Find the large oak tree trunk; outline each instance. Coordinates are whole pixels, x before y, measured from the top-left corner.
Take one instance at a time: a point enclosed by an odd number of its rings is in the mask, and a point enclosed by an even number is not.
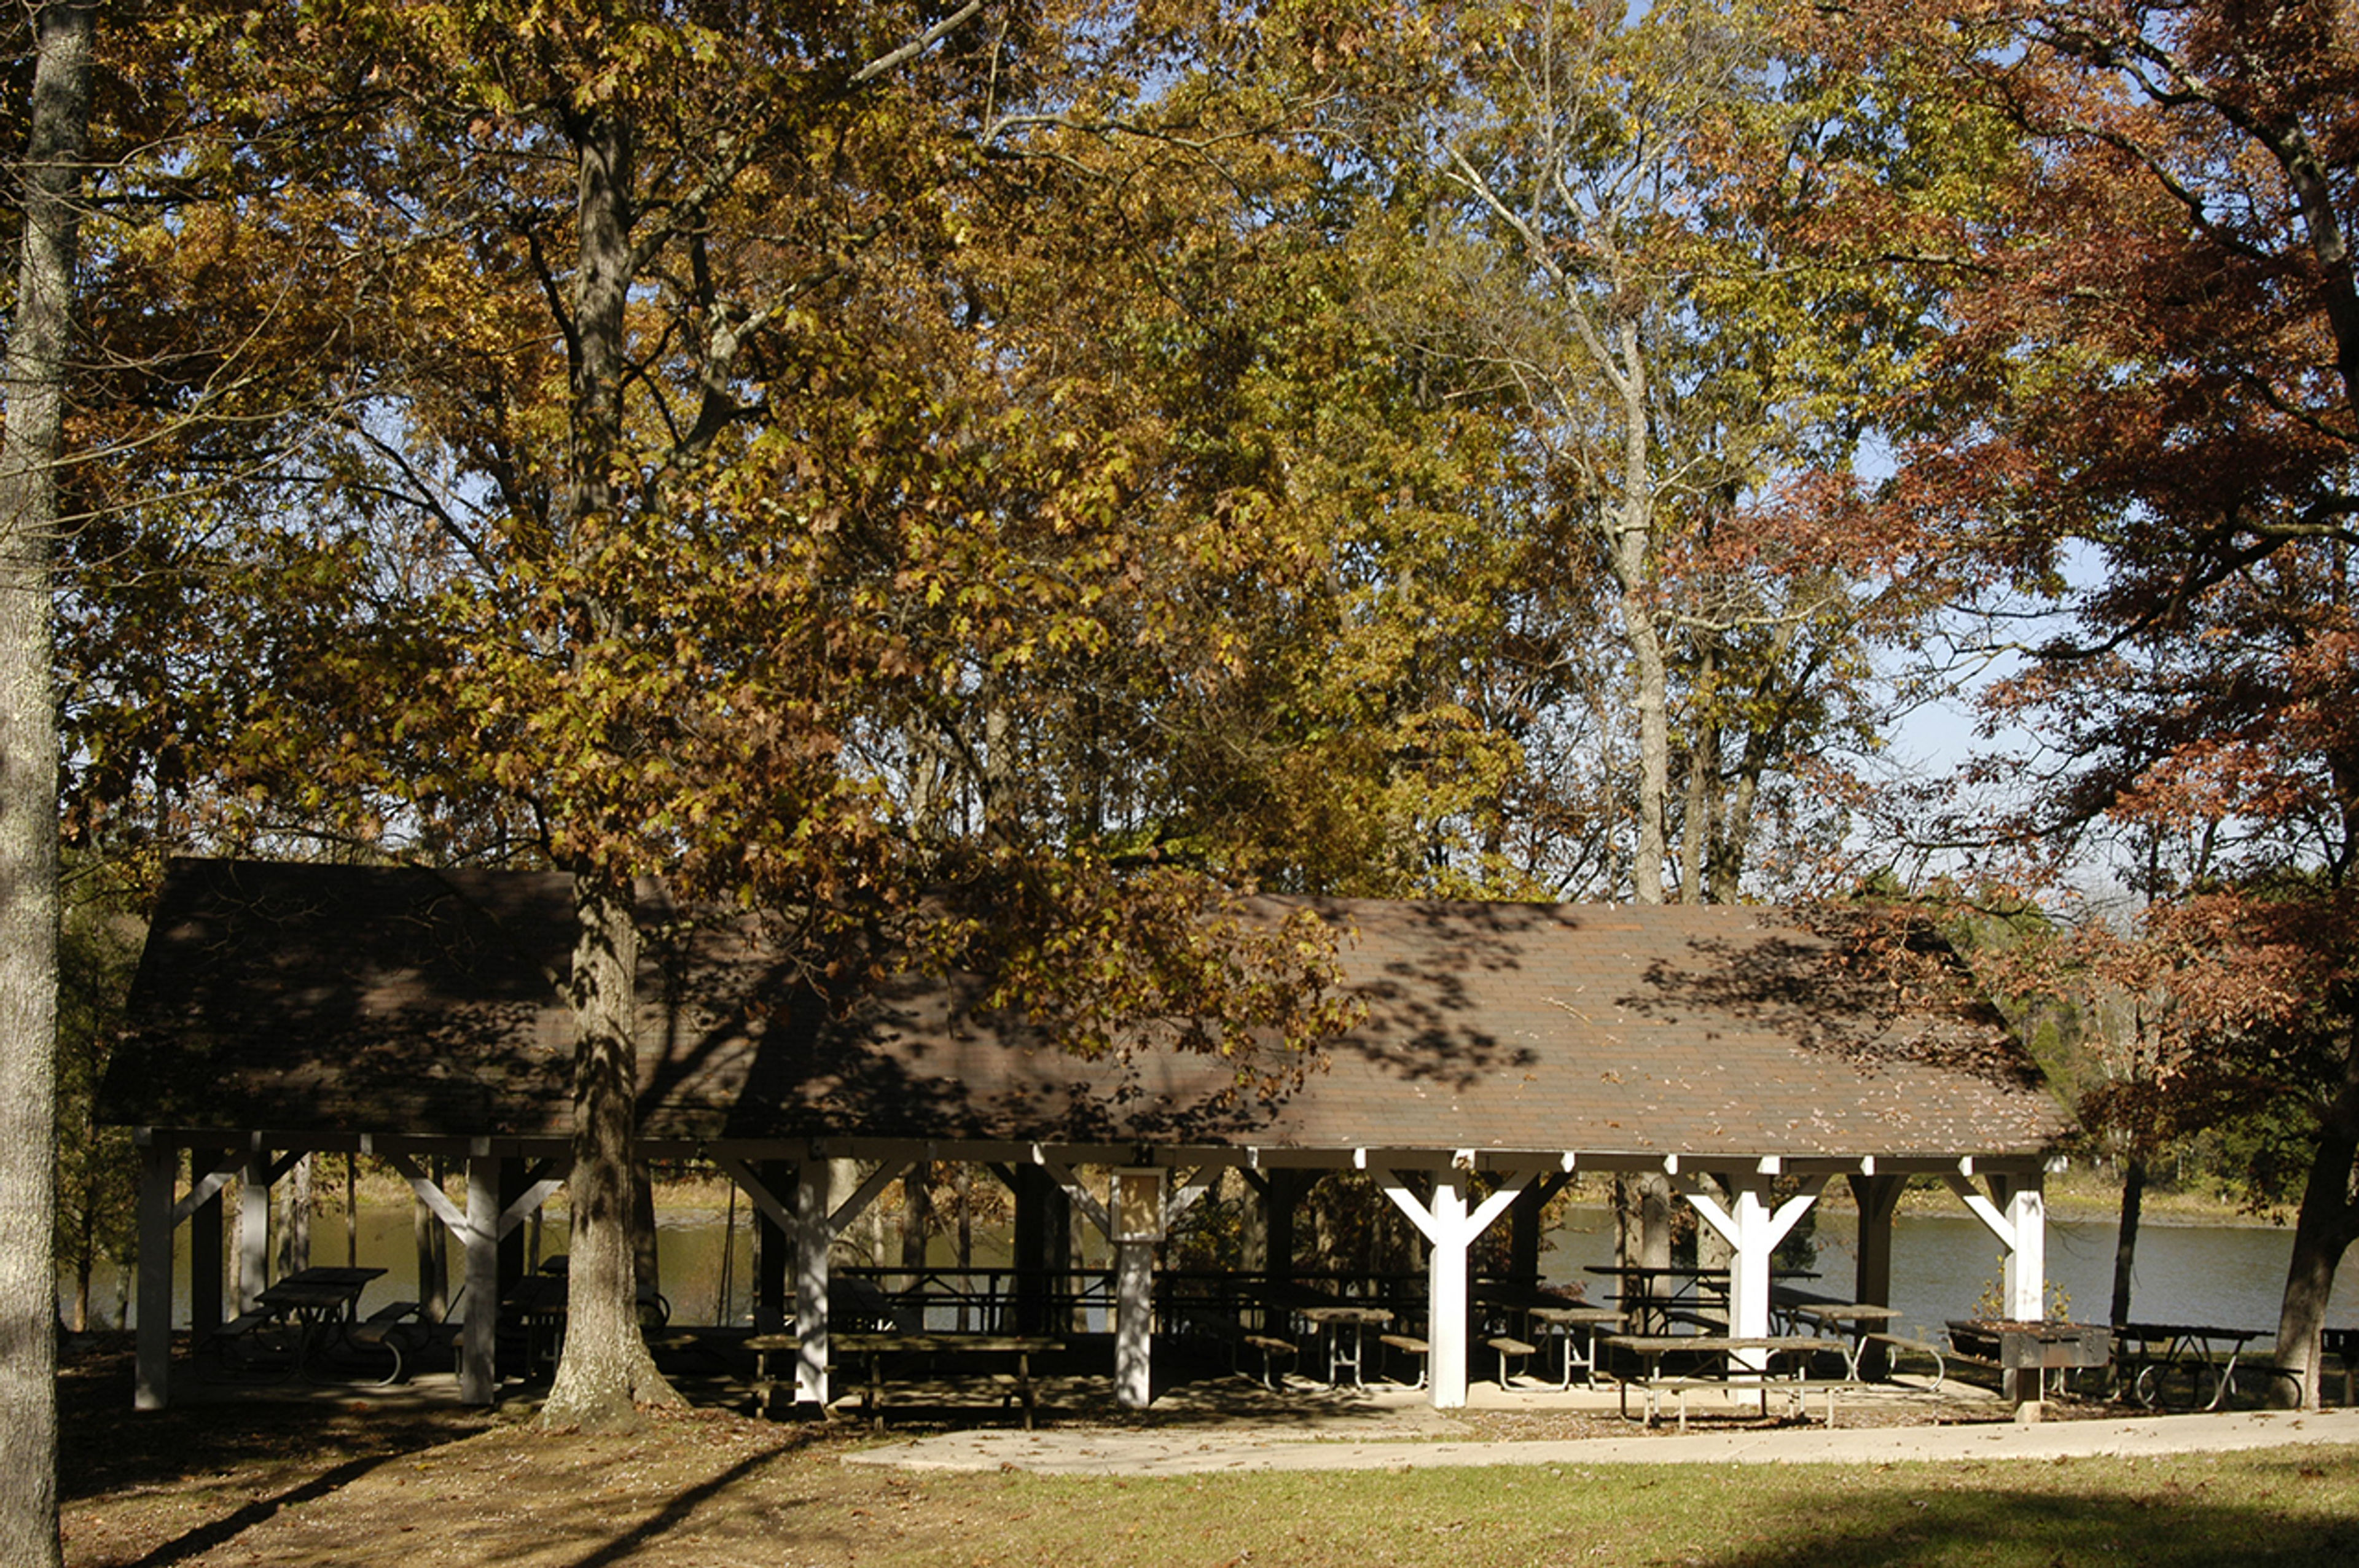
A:
[[[576,1036],[573,1161],[569,1184],[572,1213],[567,1334],[560,1367],[541,1419],[551,1427],[614,1428],[630,1423],[639,1405],[678,1403],[678,1397],[656,1369],[638,1326],[632,1222],[632,1177],[636,1149],[637,925],[630,883],[596,868],[593,855],[576,868],[577,942],[571,986]],[[631,134],[619,110],[602,108],[582,112],[569,127],[579,158],[571,496],[567,521],[575,550],[594,550],[601,532],[614,525],[614,468],[622,447],[625,316],[631,274],[630,211]],[[609,607],[592,602],[583,617],[592,638],[616,634]]]
[[[89,117],[95,10],[91,4],[52,3],[39,7],[28,145],[19,180],[23,224],[19,278],[5,365],[5,429],[0,437],[0,1566],[58,1564],[56,1357],[57,1281],[52,1260],[58,922],[57,715],[53,682],[53,579],[59,513],[56,465],[60,456],[82,177]]]
[[[2354,1033],[2346,1051],[2343,1081],[2321,1120],[2318,1142],[2297,1219],[2277,1339],[2277,1364],[2295,1375],[2271,1382],[2271,1402],[2284,1408],[2317,1408],[2320,1401],[2320,1354],[2321,1335],[2336,1270],[2354,1239],[2359,1238],[2359,1206],[2354,1203],[2354,1169],[2359,1167],[2359,1033]]]
[[[2142,1217],[2143,1194],[2148,1173],[2143,1154],[2134,1154],[2126,1161],[2118,1213],[2116,1246],[2108,1324],[2118,1326],[2130,1321],[2134,1279],[2135,1254]]]
[[[679,1402],[646,1349],[636,1311],[636,1274],[632,1223],[636,1075],[634,1016],[638,940],[631,892],[583,876],[577,879],[576,911],[579,926],[573,966],[576,1051],[567,1332],[560,1364],[542,1414],[545,1425],[609,1430],[631,1422],[638,1406]]]

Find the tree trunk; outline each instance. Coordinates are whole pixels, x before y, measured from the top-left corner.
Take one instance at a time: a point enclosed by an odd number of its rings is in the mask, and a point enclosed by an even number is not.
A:
[[[82,175],[90,108],[94,6],[54,2],[38,7],[29,135],[20,183],[23,205],[20,273],[5,362],[5,430],[0,434],[0,1568],[59,1564],[56,1375],[57,1282],[52,1258],[55,1198],[55,1065],[59,925],[57,715],[53,681],[53,588],[64,399]]]
[[[2359,1032],[2346,1048],[2343,1084],[2321,1120],[2318,1142],[2297,1219],[2277,1339],[2276,1363],[2295,1376],[2270,1381],[2270,1401],[2281,1408],[2319,1408],[2321,1340],[2337,1266],[2359,1231],[2359,1209],[2353,1202],[2354,1166],[2359,1164]]]
[[[632,1220],[632,1173],[636,1152],[636,990],[638,937],[631,883],[592,864],[575,865],[578,931],[571,981],[576,1045],[567,1335],[559,1370],[541,1416],[545,1426],[610,1429],[632,1423],[637,1404],[678,1404],[678,1397],[657,1371],[638,1327]],[[598,104],[579,110],[568,121],[578,160],[574,353],[567,524],[571,548],[590,550],[615,514],[612,472],[622,445],[625,319],[632,273],[630,231],[632,133],[620,107]],[[608,607],[583,605],[592,638],[615,634]]]
[[[567,1332],[560,1364],[541,1416],[544,1426],[612,1430],[632,1423],[638,1405],[678,1404],[679,1399],[655,1368],[639,1328],[631,1217],[636,1071],[634,1022],[637,933],[629,889],[613,888],[586,874],[577,876],[575,903],[579,928],[573,963],[576,1049]]]
[[[1636,834],[1633,867],[1633,892],[1637,903],[1657,905],[1665,903],[1669,762],[1668,656],[1653,601],[1653,554],[1655,517],[1645,359],[1636,325],[1624,322],[1616,332],[1616,385],[1624,402],[1622,498],[1610,521],[1609,556],[1634,665],[1639,768]]]
[[[2147,1173],[2142,1154],[2133,1154],[2125,1162],[2119,1212],[2109,1324],[2117,1326],[2130,1322],[2136,1247],[2142,1216],[2143,1192]]]

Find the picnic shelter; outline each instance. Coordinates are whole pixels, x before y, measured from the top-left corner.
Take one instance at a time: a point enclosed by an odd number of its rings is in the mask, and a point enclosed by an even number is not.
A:
[[[1303,1174],[1360,1172],[1412,1221],[1426,1244],[1432,1402],[1463,1404],[1469,1356],[1468,1249],[1505,1215],[1522,1224],[1575,1172],[1636,1173],[1663,1181],[1728,1245],[1731,1331],[1767,1331],[1772,1251],[1832,1180],[1848,1182],[1861,1212],[1855,1299],[1888,1301],[1893,1209],[1909,1176],[1939,1177],[2001,1244],[2007,1315],[2043,1315],[2044,1178],[2070,1123],[2017,1039],[1937,934],[1866,910],[1308,900],[1338,935],[1341,977],[1362,1019],[1274,1096],[1240,1092],[1231,1065],[1143,1028],[1129,1050],[1085,1061],[1029,1020],[979,1011],[973,978],[901,972],[853,994],[822,995],[754,921],[704,918],[644,886],[638,1104],[645,1153],[710,1161],[741,1188],[790,1256],[799,1398],[828,1400],[831,1243],[916,1161],[986,1166],[1025,1195],[1057,1193],[1108,1236],[1114,1260],[1115,1391],[1127,1405],[1149,1400],[1156,1249],[1171,1219],[1229,1170],[1268,1196],[1275,1232]],[[132,1024],[102,1091],[102,1114],[135,1129],[143,1157],[137,1297],[138,1401],[168,1400],[176,1238],[191,1234],[192,1330],[220,1325],[223,1189],[242,1177],[246,1291],[259,1280],[271,1185],[306,1152],[364,1152],[389,1161],[465,1250],[462,1397],[491,1400],[500,1245],[563,1182],[570,1150],[571,1022],[560,990],[574,937],[571,882],[562,874],[192,859],[169,868],[133,992]],[[434,1159],[463,1167],[463,1205],[429,1176]],[[832,1184],[843,1160],[872,1169],[853,1191]],[[1105,1198],[1078,1176],[1085,1167],[1114,1172]],[[1257,901],[1272,918],[1307,901]]]

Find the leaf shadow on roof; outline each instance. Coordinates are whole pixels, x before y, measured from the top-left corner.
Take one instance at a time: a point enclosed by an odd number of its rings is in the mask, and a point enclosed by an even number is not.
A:
[[[1349,914],[1360,950],[1346,964],[1354,976],[1348,988],[1366,1011],[1363,1022],[1330,1044],[1330,1051],[1364,1059],[1391,1077],[1464,1091],[1503,1072],[1531,1068],[1540,1058],[1529,1044],[1510,1042],[1493,1029],[1493,989],[1526,970],[1530,947],[1559,936],[1574,921],[1561,909],[1533,904],[1438,903],[1353,905]]]
[[[2011,1091],[2040,1089],[2045,1077],[1951,945],[1923,916],[1886,909],[1799,910],[1800,929],[1767,933],[1752,941],[1696,937],[1686,941],[1682,958],[1657,957],[1644,971],[1645,989],[1621,999],[1634,1013],[1674,1017],[1683,1011],[1714,1014],[1777,1036],[1804,1051],[1827,1054],[1862,1069],[1933,1068]]]
[[[207,862],[179,872],[141,966],[131,1032],[114,1057],[101,1095],[100,1114],[148,1124],[221,1125],[227,1107],[240,1127],[352,1130],[396,1129],[427,1134],[540,1132],[538,1107],[570,1100],[571,1050],[562,1030],[550,1028],[557,961],[532,889],[516,882],[391,868],[356,878],[350,868]]]
[[[831,994],[810,965],[788,963],[746,928],[723,925],[694,932],[665,969],[662,1020],[643,1020],[643,1129],[650,1134],[754,1139],[857,1134],[883,1138],[1085,1142],[1218,1139],[1260,1125],[1267,1117],[1242,1100],[1222,1058],[1153,1048],[1153,1028],[1140,1033],[1139,1048],[1084,1059],[1020,1017],[981,1010],[982,983],[972,976],[895,973]]]

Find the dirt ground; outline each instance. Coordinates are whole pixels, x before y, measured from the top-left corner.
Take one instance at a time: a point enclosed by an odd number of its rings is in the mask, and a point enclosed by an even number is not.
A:
[[[962,1561],[968,1517],[1014,1477],[940,1476],[839,1463],[847,1451],[878,1440],[864,1420],[756,1420],[734,1411],[727,1384],[686,1390],[701,1406],[653,1417],[630,1436],[549,1435],[537,1429],[528,1400],[487,1411],[458,1406],[446,1389],[370,1390],[287,1384],[246,1397],[191,1397],[161,1412],[134,1412],[128,1338],[96,1339],[71,1354],[60,1378],[62,1511],[69,1568],[161,1568],[165,1563],[246,1568],[513,1563],[530,1568],[596,1568],[621,1562],[667,1568],[835,1568],[887,1544],[911,1561]],[[1416,1414],[1438,1436],[1530,1440],[1633,1433],[1611,1414],[1470,1411]],[[1285,1423],[1305,1399],[1267,1395],[1245,1379],[1218,1378],[1191,1387],[1137,1422]],[[896,1417],[892,1437],[940,1429],[951,1417],[915,1411]],[[1125,1424],[1114,1411],[1067,1407],[1049,1420]],[[1003,1422],[1000,1411],[974,1410],[964,1419]],[[1885,1420],[1927,1419],[1895,1410]]]

